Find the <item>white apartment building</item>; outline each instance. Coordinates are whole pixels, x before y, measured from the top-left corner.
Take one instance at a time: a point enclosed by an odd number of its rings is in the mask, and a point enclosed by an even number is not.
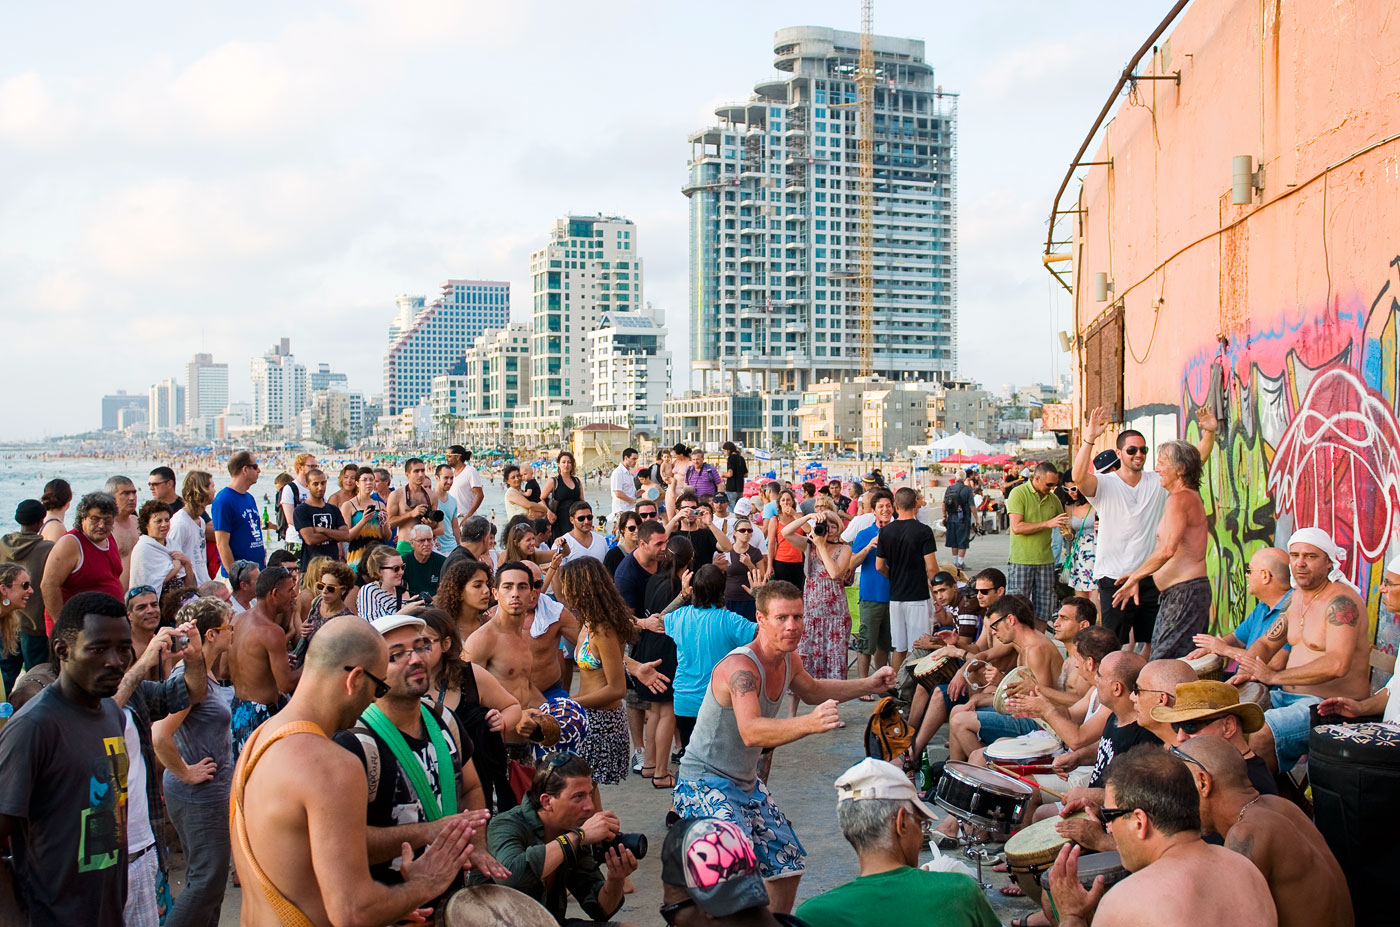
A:
[[[173,432],[185,423],[186,387],[173,377],[152,385],[149,390],[148,399],[148,417],[146,423],[148,432],[153,435]]]
[[[590,382],[592,393],[591,410],[587,416],[590,422],[618,425],[659,438],[662,430],[663,407],[668,395],[671,378],[671,354],[666,348],[667,328],[649,314],[617,311],[605,314],[599,327],[589,334]]]
[[[860,35],[821,27],[779,29],[774,38],[775,67],[785,75],[759,82],[749,100],[717,108],[718,123],[691,135],[692,152],[685,194],[690,198],[690,297],[692,364],[704,393],[760,390],[771,396],[765,443],[777,445],[795,440],[797,431],[783,414],[814,382],[847,380],[860,374],[858,263],[857,61]],[[941,380],[953,374],[957,364],[957,230],[956,96],[937,87],[920,40],[875,36],[877,79],[874,102],[874,374],[889,379]]]
[[[193,438],[214,438],[214,420],[228,406],[228,365],[224,363],[215,363],[211,354],[197,352],[186,366],[186,416],[183,422]]]
[[[303,414],[309,414],[309,421],[303,423],[302,438],[329,444],[352,444],[358,442],[365,434],[365,402],[363,393],[341,389],[337,385],[329,388],[313,390],[309,409]]]
[[[282,338],[263,355],[252,360],[250,366],[253,397],[253,425],[280,429],[295,425],[302,410],[307,406],[308,399],[306,366],[296,362],[291,350],[289,338]]]
[[[586,417],[592,410],[590,336],[611,312],[640,312],[644,304],[636,224],[626,218],[598,216],[571,216],[557,220],[546,246],[531,255],[532,294],[530,410],[526,426],[531,437],[542,438],[563,427],[565,417]]]
[[[389,341],[384,357],[384,406],[386,415],[396,416],[405,409],[412,408],[430,395],[432,378],[448,372],[482,332],[505,326],[509,320],[509,282],[452,279],[443,282],[439,298],[425,304],[425,297],[401,296],[396,299],[400,311],[389,327]]]
[[[518,420],[529,410],[530,388],[530,326],[522,323],[511,323],[503,328],[480,335],[465,353],[459,365],[450,372],[433,378],[431,390],[432,415],[435,432],[452,442],[475,446],[503,446],[511,442]]]

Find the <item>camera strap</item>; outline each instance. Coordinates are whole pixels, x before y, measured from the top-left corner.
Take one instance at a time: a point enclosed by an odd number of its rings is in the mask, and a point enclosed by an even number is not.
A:
[[[429,785],[426,770],[418,757],[409,747],[402,733],[376,705],[371,704],[361,715],[361,719],[389,748],[402,770],[428,822],[457,814],[456,780],[452,772],[451,757],[442,728],[426,705],[420,705],[421,716],[438,763],[439,783],[445,783],[440,798]]]

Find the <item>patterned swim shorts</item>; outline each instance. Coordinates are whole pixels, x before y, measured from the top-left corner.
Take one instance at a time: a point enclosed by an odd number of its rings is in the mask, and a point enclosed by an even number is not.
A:
[[[763,782],[756,779],[754,791],[746,793],[731,780],[718,776],[703,776],[697,779],[679,779],[673,793],[675,811],[683,818],[711,817],[733,822],[749,836],[754,846],[761,877],[767,881],[805,873],[805,852],[788,819],[776,805]]]
[[[549,698],[537,709],[550,715],[559,723],[561,730],[560,740],[556,745],[546,748],[541,745],[532,743],[537,763],[549,754],[557,752],[570,752],[582,756],[582,745],[588,733],[588,719],[585,710],[575,701],[569,698]]]

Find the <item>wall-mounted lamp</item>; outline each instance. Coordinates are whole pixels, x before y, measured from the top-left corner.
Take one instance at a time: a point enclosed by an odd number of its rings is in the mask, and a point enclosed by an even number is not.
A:
[[[1264,168],[1262,164],[1256,172],[1253,167],[1252,155],[1239,155],[1232,158],[1232,180],[1231,201],[1232,205],[1251,205],[1256,192],[1262,194],[1264,187]]]
[[[1094,291],[1096,301],[1101,302],[1107,301],[1109,293],[1114,292],[1114,286],[1113,282],[1109,280],[1106,272],[1098,272],[1095,274]]]
[[[1071,339],[1068,333],[1064,331],[1057,332],[1062,352],[1067,353],[1071,351],[1072,344]]]

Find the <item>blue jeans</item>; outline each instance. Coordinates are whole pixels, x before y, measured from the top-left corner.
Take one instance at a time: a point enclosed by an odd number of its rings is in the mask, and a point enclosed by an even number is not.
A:
[[[166,807],[186,854],[186,887],[176,899],[166,919],[165,927],[218,927],[231,857],[228,800],[189,804],[167,794]]]

